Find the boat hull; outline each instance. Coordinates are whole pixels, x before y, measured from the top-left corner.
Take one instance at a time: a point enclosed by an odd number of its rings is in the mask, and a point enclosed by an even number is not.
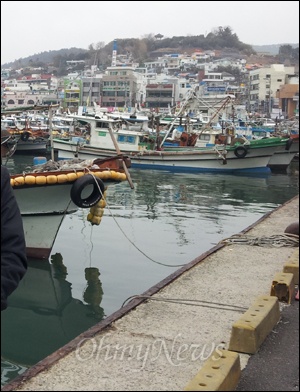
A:
[[[26,215],[26,216],[22,214],[23,224],[26,241],[26,253],[28,257],[42,259],[47,259],[49,258],[57,235],[60,227],[63,221],[65,215]]]
[[[25,235],[27,256],[37,258],[48,258],[55,241],[59,229],[66,214],[75,212],[78,208],[70,199],[70,191],[73,184],[66,183],[62,184],[55,184],[35,187],[33,192],[33,186],[14,187],[14,192],[21,212]]]
[[[115,157],[103,160],[98,157],[92,161],[79,163],[78,160],[63,162],[61,166],[51,161],[35,166],[35,170],[29,173],[11,175],[11,183],[22,217],[25,235],[27,256],[37,258],[49,258],[53,246],[58,232],[65,216],[75,212],[80,208],[90,208],[96,205],[103,197],[106,187],[128,179],[123,166],[130,167],[130,159]],[[94,211],[88,220],[94,224],[99,224],[99,215]]]
[[[16,153],[33,152],[41,152],[46,153],[47,151],[48,144],[48,140],[42,141],[23,141],[19,140],[17,144]]]
[[[226,160],[222,158],[221,154],[214,150],[197,149],[193,148],[189,150],[175,151],[166,150],[160,151],[145,151],[141,153],[128,153],[133,168],[165,170],[189,172],[205,172],[205,171],[234,173],[235,172],[271,172],[267,165],[275,149],[268,146],[264,148],[250,150],[246,158],[237,158],[233,150],[226,153]],[[106,158],[113,155],[113,151],[90,146],[88,145],[83,145],[76,149],[76,145],[69,142],[55,141],[54,148],[58,153],[58,160],[67,159],[71,159],[75,157],[83,159],[91,159],[97,156],[99,157]]]
[[[284,148],[280,151],[275,152],[271,157],[268,164],[268,167],[270,167],[271,171],[286,171],[288,167],[294,158],[297,153],[299,153],[299,139],[297,140],[293,140],[293,141],[288,151]]]

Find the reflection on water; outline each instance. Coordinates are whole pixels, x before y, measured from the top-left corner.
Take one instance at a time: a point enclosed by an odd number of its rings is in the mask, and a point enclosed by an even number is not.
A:
[[[2,386],[9,379],[21,373],[28,367],[36,363],[64,345],[78,335],[92,326],[104,317],[104,311],[101,305],[103,293],[102,286],[99,278],[100,274],[98,268],[85,268],[84,274],[86,285],[83,294],[84,302],[72,297],[71,283],[66,280],[68,273],[61,254],[57,253],[51,256],[51,260],[29,260],[29,268],[24,278],[15,292],[10,296],[8,309],[1,316],[1,380]]]
[[[131,296],[142,293],[172,273],[178,266],[189,262],[211,248],[221,240],[239,232],[255,222],[265,214],[299,193],[298,167],[295,172],[284,174],[265,174],[261,176],[218,174],[188,174],[136,169],[130,171],[135,187],[133,191],[126,181],[107,189],[107,203],[100,226],[92,226],[87,220],[88,210],[81,209],[65,217],[55,242],[49,261],[30,260],[28,272],[15,293],[11,296],[8,309],[2,313],[1,322],[2,366],[2,383],[8,382],[25,369],[59,348],[81,333],[121,307],[124,301]],[[33,156],[16,156],[8,165],[11,171],[20,172],[33,163]]]
[[[1,356],[1,387],[3,386],[15,378],[23,373],[27,370],[27,367],[20,364],[13,363],[12,361],[6,360]]]

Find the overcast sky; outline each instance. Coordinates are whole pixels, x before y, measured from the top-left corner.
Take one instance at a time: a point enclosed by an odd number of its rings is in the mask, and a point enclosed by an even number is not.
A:
[[[299,43],[299,1],[143,1],[1,1],[1,64],[23,58],[46,51],[57,50],[73,47],[87,49],[90,44],[101,42],[107,44],[115,39],[130,38],[141,38],[151,34],[155,35],[159,33],[166,37],[207,34],[219,27],[230,27],[238,37],[241,42],[252,45]]]

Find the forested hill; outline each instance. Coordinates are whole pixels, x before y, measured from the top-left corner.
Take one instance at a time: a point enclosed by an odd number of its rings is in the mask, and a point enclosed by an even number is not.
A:
[[[162,34],[155,35],[150,34],[140,39],[133,38],[123,39],[117,39],[117,48],[118,54],[125,54],[130,56],[136,62],[141,64],[145,61],[150,61],[164,54],[173,53],[192,53],[195,49],[206,50],[213,50],[217,51],[223,56],[231,54],[237,56],[245,57],[262,52],[272,55],[278,55],[282,44],[277,44],[257,46],[252,46],[241,42],[236,34],[228,27],[220,27],[216,30],[206,35],[165,38]],[[28,66],[41,67],[52,64],[51,65],[57,68],[65,66],[67,60],[84,60],[90,64],[97,64],[104,68],[110,65],[113,42],[106,44],[100,41],[98,43],[89,45],[88,49],[78,48],[66,48],[58,50],[46,51],[29,56],[25,58],[21,58],[11,63],[1,64],[1,68],[11,68],[16,69]],[[293,58],[299,59],[299,44],[285,44],[285,49],[290,51]]]

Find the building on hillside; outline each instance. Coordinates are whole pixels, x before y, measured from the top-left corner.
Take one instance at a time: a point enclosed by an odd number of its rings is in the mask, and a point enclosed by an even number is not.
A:
[[[95,103],[99,105],[101,104],[101,91],[102,75],[99,74],[92,77],[82,77],[81,82],[82,80],[81,100],[81,104],[84,106],[92,106],[94,102]]]
[[[154,111],[154,110],[159,111],[168,111],[169,107],[173,107],[175,103],[175,84],[169,83],[156,83],[154,84],[147,84],[146,89],[146,94],[145,105],[147,109]]]
[[[82,79],[64,79],[64,90],[63,107],[66,108],[70,109],[70,111],[76,111],[81,104]]]
[[[286,75],[286,83],[277,90],[277,96],[279,109],[281,113],[284,118],[294,118],[299,119],[299,75],[292,74],[294,75]]]
[[[249,71],[249,99],[248,103],[249,111],[270,117],[276,118],[278,114],[276,111],[272,116],[272,110],[277,91],[285,84],[286,76],[289,74],[294,74],[294,67],[287,67],[282,64],[272,64],[271,66],[254,69]]]
[[[138,99],[138,76],[134,71],[134,67],[120,66],[122,67],[115,66],[111,67],[108,67],[105,73],[102,78],[102,83],[101,106],[106,107],[114,107],[119,108],[123,107],[129,108],[134,107]]]

